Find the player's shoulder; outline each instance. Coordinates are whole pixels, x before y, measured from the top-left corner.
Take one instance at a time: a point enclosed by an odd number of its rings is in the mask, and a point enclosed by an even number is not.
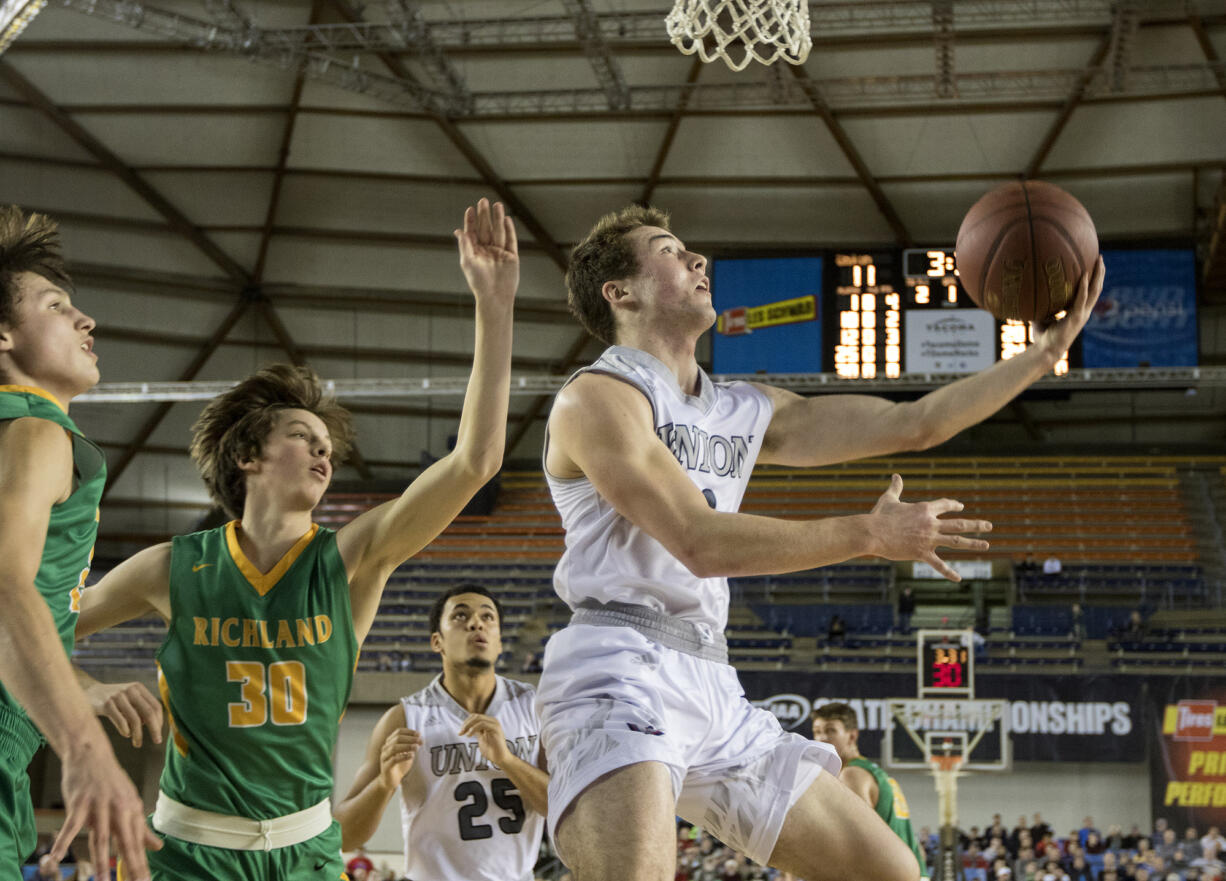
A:
[[[512,701],[535,700],[536,688],[530,683],[501,676],[498,676],[498,680],[504,687],[507,700]]]

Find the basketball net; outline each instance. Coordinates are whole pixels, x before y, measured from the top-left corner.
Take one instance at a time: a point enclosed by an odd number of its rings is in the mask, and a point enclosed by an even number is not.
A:
[[[720,58],[734,71],[741,71],[753,60],[768,65],[781,58],[791,64],[800,65],[807,59],[812,46],[810,33],[808,0],[677,0],[666,20],[666,27],[672,43],[685,55],[698,53],[704,63]]]

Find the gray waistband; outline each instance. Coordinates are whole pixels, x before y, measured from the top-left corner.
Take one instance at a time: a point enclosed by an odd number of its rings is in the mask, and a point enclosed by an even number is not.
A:
[[[727,643],[723,633],[714,631],[705,626],[671,616],[642,605],[617,602],[602,603],[590,599],[582,601],[573,613],[571,623],[601,626],[619,626],[630,627],[660,645],[695,656],[701,659],[724,664],[728,663]]]

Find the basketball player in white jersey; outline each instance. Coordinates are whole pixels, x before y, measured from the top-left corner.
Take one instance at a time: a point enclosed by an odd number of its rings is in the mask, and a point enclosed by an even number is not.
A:
[[[661,211],[634,206],[604,217],[573,253],[567,276],[570,306],[588,330],[612,347],[560,391],[548,421],[545,454],[546,477],[566,530],[566,550],[554,576],[557,593],[575,610],[571,624],[548,642],[537,703],[550,770],[549,827],[560,854],[578,881],[665,881],[673,877],[676,813],[756,860],[812,881],[916,881],[920,872],[913,854],[871,809],[838,781],[840,762],[832,747],[783,732],[773,715],[747,703],[726,653],[727,576],[781,573],[831,564],[864,555],[928,562],[953,581],[959,576],[937,556],[938,547],[984,551],[987,521],[950,517],[964,507],[953,499],[908,505],[897,474],[869,513],[801,522],[736,513],[755,462],[809,467],[933,446],[991,415],[1054,366],[1089,316],[1102,284],[1102,261],[1080,289],[1067,318],[1037,331],[1036,343],[1024,353],[909,403],[842,394],[810,398],[755,383],[712,383],[696,363],[695,344],[715,321],[703,256],[687,250]]]
[[[392,796],[399,790],[405,848],[405,876],[413,881],[531,881],[543,834],[549,776],[539,768],[539,728],[534,709],[535,691],[530,685],[496,675],[493,667],[501,652],[501,605],[482,585],[460,584],[445,591],[435,602],[430,615],[431,647],[442,656],[444,672],[426,687],[390,708],[376,726],[350,792],[333,810],[341,825],[343,850],[351,850],[371,839]]]

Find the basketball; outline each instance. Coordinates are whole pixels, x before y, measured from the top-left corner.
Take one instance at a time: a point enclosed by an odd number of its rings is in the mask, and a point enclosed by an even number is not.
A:
[[[1081,276],[1092,270],[1098,255],[1098,239],[1093,219],[1077,199],[1059,187],[1039,180],[1007,183],[988,192],[973,205],[963,219],[956,240],[956,264],[962,285],[975,303],[998,318],[1044,322],[1066,309],[1073,299]]]

